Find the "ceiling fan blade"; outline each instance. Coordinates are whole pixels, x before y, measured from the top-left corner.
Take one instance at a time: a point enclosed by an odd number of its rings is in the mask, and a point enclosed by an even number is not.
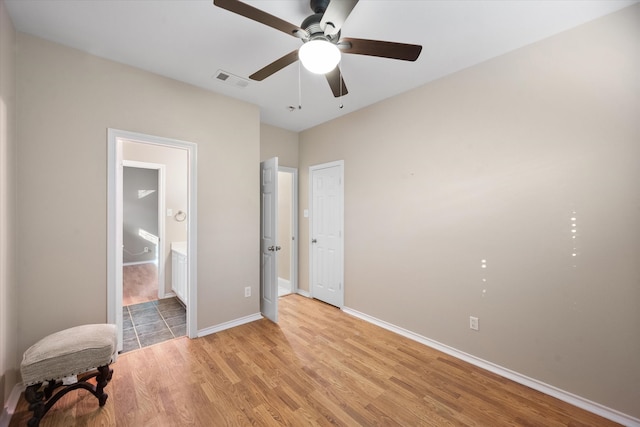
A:
[[[338,46],[342,52],[347,53],[374,56],[401,60],[410,61],[415,61],[419,56],[423,46],[417,45],[392,42],[352,38],[344,38],[339,41]]]
[[[280,58],[266,66],[249,76],[250,79],[258,81],[261,81],[282,69],[298,60],[298,50],[295,50]]]
[[[293,36],[301,38],[308,33],[299,27],[263,11],[254,7],[237,0],[213,0],[214,5],[263,24]]]
[[[325,75],[328,82],[335,98],[349,94],[347,89],[344,81],[342,78],[342,74],[338,65],[334,69]]]
[[[320,24],[321,27],[327,36],[332,36],[338,33],[349,15],[359,0],[331,0],[322,17]]]

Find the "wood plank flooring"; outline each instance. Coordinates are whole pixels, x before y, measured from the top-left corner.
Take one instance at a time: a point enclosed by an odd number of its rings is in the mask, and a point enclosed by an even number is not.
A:
[[[348,315],[333,307],[293,294],[280,299],[280,323],[276,325],[265,319],[197,339],[181,338],[121,355],[114,365],[114,377],[106,389],[110,397],[103,408],[99,409],[95,398],[84,391],[73,392],[61,399],[41,422],[41,426],[309,426],[463,426],[612,426],[617,424],[587,412]],[[9,426],[24,426],[30,415],[22,397]]]

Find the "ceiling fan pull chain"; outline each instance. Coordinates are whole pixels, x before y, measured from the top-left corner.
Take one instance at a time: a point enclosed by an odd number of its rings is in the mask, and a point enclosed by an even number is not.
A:
[[[301,80],[301,65],[299,60],[298,62],[298,84],[299,102],[298,109],[301,110],[302,108],[302,99]]]
[[[343,90],[343,83],[342,72],[342,68],[339,68],[339,80],[340,90],[339,105],[339,109],[343,109],[344,106],[342,102],[343,93],[342,88]]]

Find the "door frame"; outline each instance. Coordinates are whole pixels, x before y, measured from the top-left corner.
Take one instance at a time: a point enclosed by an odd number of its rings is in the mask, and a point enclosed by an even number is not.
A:
[[[164,211],[165,203],[165,172],[165,164],[160,164],[147,162],[128,160],[123,160],[123,167],[129,167],[141,169],[156,170],[158,174],[158,202],[157,206],[158,224],[158,233],[159,243],[157,249],[157,274],[158,298],[161,299],[165,297],[165,285],[164,256],[160,256],[165,253],[165,215]]]
[[[338,245],[340,252],[340,263],[338,276],[341,284],[339,297],[340,299],[338,306],[341,310],[344,305],[344,290],[345,286],[344,281],[344,191],[344,160],[340,160],[331,162],[315,165],[309,167],[308,181],[309,189],[309,199],[308,204],[309,208],[309,240],[308,244],[309,258],[309,291],[310,297],[314,297],[313,275],[314,271],[313,252],[313,246],[312,242],[313,236],[313,222],[314,218],[313,205],[313,172],[317,170],[325,169],[333,167],[339,167],[340,190],[339,201],[340,206],[339,213],[340,240]]]
[[[197,338],[197,147],[195,143],[115,129],[107,128],[108,165],[107,236],[107,319],[108,323],[116,324],[118,331],[118,341],[117,350],[121,352],[123,345],[122,280],[122,245],[123,241],[122,230],[122,177],[123,165],[122,145],[125,140],[139,143],[184,149],[187,150],[188,164],[188,201],[187,206],[188,272],[187,299],[189,303],[187,309],[187,333],[190,338]]]
[[[290,273],[291,281],[291,293],[298,293],[298,242],[299,238],[298,227],[298,169],[284,166],[278,166],[278,172],[290,173],[292,176],[292,184],[291,217],[291,232],[292,236],[290,261],[291,265]]]

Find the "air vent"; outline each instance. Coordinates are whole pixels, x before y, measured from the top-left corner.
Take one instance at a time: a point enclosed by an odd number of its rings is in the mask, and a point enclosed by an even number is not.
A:
[[[249,85],[249,81],[245,79],[228,72],[221,70],[217,70],[213,77],[219,81],[224,83],[228,85],[244,88]]]

